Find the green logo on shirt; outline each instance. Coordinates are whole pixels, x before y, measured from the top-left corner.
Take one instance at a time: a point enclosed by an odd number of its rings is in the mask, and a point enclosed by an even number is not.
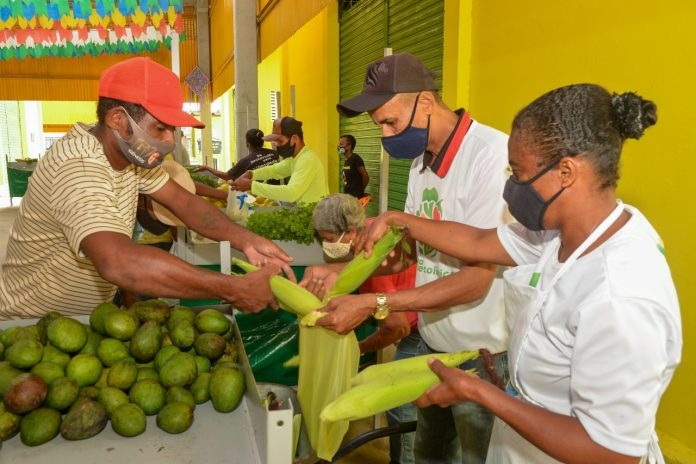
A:
[[[442,201],[439,197],[438,190],[434,187],[428,189],[424,189],[422,195],[422,199],[420,207],[416,211],[416,216],[422,217],[435,220],[440,220],[442,216]],[[433,256],[437,251],[431,247],[421,243],[418,243],[418,254],[424,256]]]

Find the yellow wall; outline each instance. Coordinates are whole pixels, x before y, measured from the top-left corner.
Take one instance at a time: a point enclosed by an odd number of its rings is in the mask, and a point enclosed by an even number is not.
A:
[[[212,86],[212,99],[216,99],[233,86],[235,77],[234,74],[234,13],[233,0],[210,0],[210,62]]]
[[[272,129],[272,122],[270,116],[270,90],[281,90],[281,116],[291,116],[291,86],[295,86],[295,117],[303,123],[305,143],[319,156],[329,173],[338,173],[338,161],[335,147],[338,140],[338,115],[335,109],[339,94],[338,83],[338,9],[336,2],[329,2],[326,8],[304,25],[282,45],[269,54],[259,65],[258,71],[259,91],[259,124],[264,133],[269,133]],[[338,176],[327,176],[330,190],[334,193],[338,188]]]
[[[471,53],[472,3],[468,1],[452,0],[445,0],[444,5],[445,15],[444,15],[443,80],[442,97],[444,102],[451,108],[469,108],[469,91],[471,71],[470,65]]]
[[[694,107],[696,100],[696,42],[692,33],[696,14],[696,2],[684,0],[665,0],[661,2],[642,0],[586,0],[582,2],[560,2],[553,0],[501,0],[495,1],[473,0],[473,16],[470,107],[475,118],[507,132],[515,112],[544,92],[565,84],[584,82],[598,83],[615,92],[635,91],[656,102],[660,121],[639,141],[629,141],[624,148],[619,196],[625,201],[641,209],[660,233],[666,245],[667,255],[680,298],[685,343],[682,363],[661,403],[657,423],[658,430],[675,438],[692,450],[696,450],[696,422],[692,417],[696,407],[696,311],[696,272],[692,269],[696,262],[695,231],[693,176],[696,171],[696,142],[693,137]]]
[[[258,65],[258,112],[259,128],[266,134],[271,133],[273,123],[270,110],[270,91],[280,91],[284,94],[290,91],[283,88],[282,76],[284,49],[283,45],[275,50],[265,59]],[[281,103],[281,111],[285,112],[285,103]]]
[[[71,126],[78,122],[92,123],[97,121],[96,110],[96,101],[44,101],[42,104],[42,118],[44,126]]]

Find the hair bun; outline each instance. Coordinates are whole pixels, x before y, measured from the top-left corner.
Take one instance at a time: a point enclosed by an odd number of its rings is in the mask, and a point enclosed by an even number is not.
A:
[[[642,136],[646,128],[654,125],[657,121],[657,115],[656,106],[652,101],[643,99],[641,96],[633,92],[626,92],[621,94],[612,94],[611,101],[620,134],[623,139],[631,138],[638,139]]]

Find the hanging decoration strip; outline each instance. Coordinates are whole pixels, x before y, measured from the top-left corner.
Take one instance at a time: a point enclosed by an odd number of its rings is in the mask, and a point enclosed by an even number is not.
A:
[[[0,0],[0,59],[24,58],[28,56],[39,58],[45,56],[75,57],[87,55],[138,53],[156,50],[163,44],[170,49],[172,33],[181,34],[183,29],[183,0],[121,0],[117,2],[113,0]]]

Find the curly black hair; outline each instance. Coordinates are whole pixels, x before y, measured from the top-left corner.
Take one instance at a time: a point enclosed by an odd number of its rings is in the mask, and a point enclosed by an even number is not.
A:
[[[543,95],[521,110],[514,119],[512,129],[523,136],[525,141],[535,148],[540,159],[547,165],[567,156],[585,155],[592,162],[602,182],[602,187],[616,187],[619,176],[619,163],[623,142],[628,138],[639,139],[647,128],[657,123],[656,105],[633,92],[618,94],[611,94],[602,87],[594,84],[575,84],[555,89]]]
[[[104,125],[106,114],[110,109],[118,107],[123,107],[135,122],[140,122],[147,113],[147,111],[142,105],[105,97],[100,97],[97,106],[97,118],[100,125]]]

